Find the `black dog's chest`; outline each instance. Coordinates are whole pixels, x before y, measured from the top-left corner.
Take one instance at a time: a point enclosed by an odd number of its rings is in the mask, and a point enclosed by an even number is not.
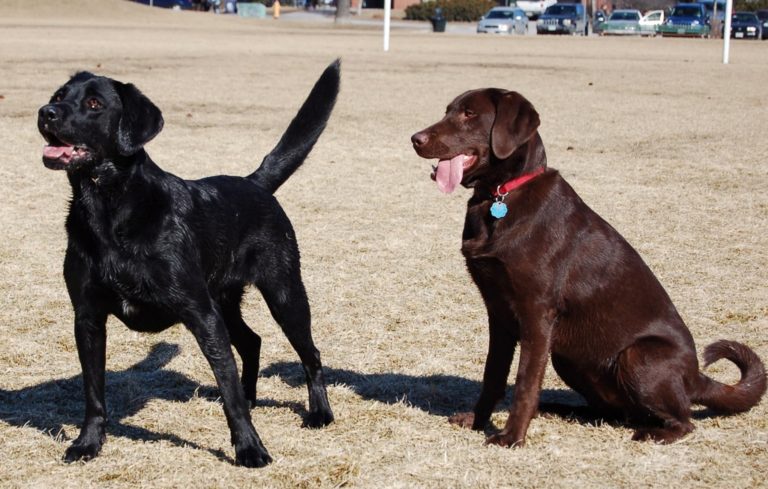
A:
[[[146,291],[151,290],[154,286],[151,273],[142,259],[136,256],[109,250],[100,256],[98,267],[101,273],[101,281],[110,288],[122,296],[147,300]]]
[[[133,235],[126,231],[131,228],[130,217],[123,216],[123,221],[114,222],[107,213],[80,213],[81,209],[73,209],[75,216],[71,216],[67,226],[70,233],[70,247],[91,264],[91,273],[102,286],[113,293],[118,299],[113,312],[128,316],[133,311],[144,309],[154,303],[162,303],[162,296],[169,288],[169,278],[168,259],[172,258],[170,251],[147,246],[143,237]],[[85,215],[90,218],[82,219]]]

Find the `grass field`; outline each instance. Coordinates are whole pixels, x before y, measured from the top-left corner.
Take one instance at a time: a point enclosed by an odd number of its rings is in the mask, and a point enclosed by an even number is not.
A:
[[[153,10],[119,0],[6,0],[0,3],[0,146],[7,150],[0,169],[0,465],[1,487],[257,487],[280,488],[355,487],[375,488],[526,487],[535,488],[764,487],[768,462],[768,402],[734,418],[698,416],[695,433],[670,447],[632,442],[629,428],[537,417],[532,423],[526,449],[513,450],[482,446],[485,435],[449,426],[448,415],[471,408],[479,391],[488,335],[483,304],[465,269],[459,248],[467,190],[443,196],[429,178],[430,163],[414,155],[409,135],[438,119],[453,96],[469,88],[496,86],[520,91],[537,106],[550,165],[559,169],[589,205],[615,226],[639,251],[663,283],[692,332],[699,350],[720,337],[745,342],[768,360],[768,98],[768,42],[733,42],[730,65],[721,65],[721,42],[684,39],[508,38],[393,31],[391,52],[381,52],[381,33],[375,30]],[[307,396],[297,357],[255,292],[248,295],[244,318],[263,337],[259,405],[252,410],[253,422],[276,462],[260,471],[234,467],[229,435],[211,371],[191,335],[180,325],[158,335],[140,335],[112,320],[108,323],[107,400],[111,422],[102,456],[86,464],[65,464],[60,460],[84,417],[80,372],[72,330],[73,316],[61,274],[66,238],[63,226],[70,190],[65,175],[43,168],[35,115],[56,88],[81,69],[136,83],[163,111],[166,125],[147,150],[160,166],[183,177],[249,173],[277,141],[322,69],[337,56],[342,58],[342,92],[328,128],[305,165],[277,193],[296,229],[313,313],[314,336],[323,356],[336,423],[320,431],[300,428]],[[548,368],[543,398],[581,402]],[[722,361],[706,371],[720,380],[734,382],[739,372]],[[502,405],[492,418],[497,427],[507,418]]]

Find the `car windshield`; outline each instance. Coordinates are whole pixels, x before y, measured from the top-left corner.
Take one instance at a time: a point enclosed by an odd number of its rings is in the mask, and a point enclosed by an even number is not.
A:
[[[757,22],[757,18],[755,14],[749,13],[737,13],[732,16],[732,20],[738,22],[746,23],[747,22]]]
[[[510,10],[503,10],[505,11],[497,10],[491,10],[486,17],[488,19],[507,19],[514,18],[514,11]]]
[[[701,17],[701,8],[694,6],[679,6],[674,8],[671,15],[675,16],[692,17]]]
[[[571,5],[566,5],[556,4],[547,8],[545,12],[546,14],[555,15],[562,15],[571,14],[575,12],[575,7]]]
[[[637,12],[625,12],[617,11],[612,13],[609,20],[616,21],[639,21],[640,17]]]

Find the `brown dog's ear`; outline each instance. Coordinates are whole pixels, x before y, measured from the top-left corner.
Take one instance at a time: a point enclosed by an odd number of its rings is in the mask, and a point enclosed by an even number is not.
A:
[[[125,84],[115,81],[115,88],[121,100],[123,108],[117,131],[117,148],[121,155],[127,156],[134,154],[161,131],[164,121],[160,110],[132,84]]]
[[[507,92],[498,100],[496,108],[496,116],[491,134],[491,148],[496,157],[503,160],[511,156],[515,150],[526,142],[535,134],[540,122],[539,115],[531,103],[517,92]]]

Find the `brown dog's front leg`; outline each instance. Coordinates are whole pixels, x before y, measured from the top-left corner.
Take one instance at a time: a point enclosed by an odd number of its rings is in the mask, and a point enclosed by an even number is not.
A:
[[[549,354],[551,341],[551,322],[542,319],[532,329],[524,323],[521,333],[519,369],[516,378],[515,393],[508,419],[503,430],[487,439],[485,443],[509,447],[509,446],[520,447],[524,445],[526,433],[531,420],[537,411],[542,382]]]

